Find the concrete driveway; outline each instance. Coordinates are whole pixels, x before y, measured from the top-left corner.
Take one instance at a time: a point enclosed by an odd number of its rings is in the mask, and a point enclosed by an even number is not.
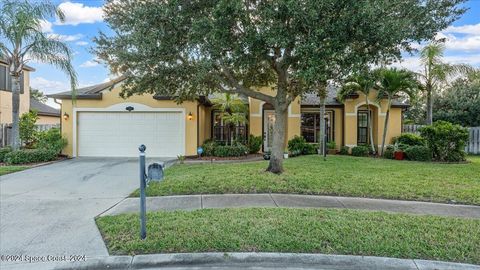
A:
[[[138,160],[134,158],[77,158],[31,169],[0,177],[0,255],[27,255],[31,256],[66,255],[105,256],[109,254],[94,221],[94,217],[120,202],[139,186],[138,167]],[[164,161],[173,159],[156,159],[148,161]]]

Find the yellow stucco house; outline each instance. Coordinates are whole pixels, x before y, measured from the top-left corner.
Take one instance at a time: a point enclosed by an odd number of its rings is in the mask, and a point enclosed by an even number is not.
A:
[[[12,82],[11,77],[9,74],[7,64],[4,60],[0,60],[0,124],[8,124],[12,123]],[[21,85],[20,104],[19,111],[20,115],[24,113],[29,111],[30,107],[30,82],[29,78],[30,72],[36,71],[33,68],[26,66],[22,75],[21,80]]]
[[[68,144],[63,153],[73,157],[82,156],[138,156],[138,145],[143,144],[147,146],[147,155],[154,156],[174,157],[178,155],[192,156],[197,154],[197,149],[206,139],[225,140],[226,136],[220,113],[214,110],[208,97],[203,97],[177,104],[171,97],[157,96],[149,94],[136,95],[123,100],[119,95],[122,85],[122,79],[120,78],[109,82],[84,88],[78,89],[75,103],[71,101],[71,92],[64,92],[48,96],[62,101],[61,118],[62,133],[68,140]],[[342,104],[336,98],[336,90],[330,87],[326,109],[328,141],[334,140],[338,148],[345,145],[350,147],[368,143],[368,125],[373,125],[375,144],[380,145],[386,113],[386,99],[378,104],[372,98],[369,111],[364,104],[365,97],[361,95],[352,95]],[[288,113],[287,138],[290,139],[296,135],[303,136],[309,143],[318,142],[319,124],[319,100],[317,96],[309,94],[297,99],[289,106]],[[248,124],[238,128],[238,132],[263,137],[263,151],[269,150],[273,125],[275,118],[272,106],[256,99],[249,98],[245,100],[249,107]],[[387,144],[393,137],[401,134],[402,126],[402,112],[408,105],[395,101],[391,110],[389,127],[387,137]],[[368,123],[367,113],[372,113],[372,123]],[[258,89],[265,93],[273,91],[268,88]]]

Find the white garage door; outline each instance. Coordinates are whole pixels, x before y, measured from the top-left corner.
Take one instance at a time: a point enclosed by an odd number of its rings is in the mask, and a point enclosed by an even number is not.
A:
[[[144,143],[147,147],[147,156],[154,157],[174,157],[185,154],[185,141],[184,126],[185,122],[182,112],[80,112],[78,116],[77,128],[78,130],[78,156],[108,156],[129,157],[138,156],[138,146]]]

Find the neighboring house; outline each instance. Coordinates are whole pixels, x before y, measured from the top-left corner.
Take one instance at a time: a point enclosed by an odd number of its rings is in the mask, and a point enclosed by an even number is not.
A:
[[[45,104],[39,101],[34,99],[30,99],[30,111],[36,110],[38,117],[36,124],[46,124],[51,125],[60,124],[60,110],[56,109]]]
[[[0,60],[0,124],[8,124],[12,123],[12,79],[10,75],[9,75],[7,63],[3,60]],[[36,70],[32,68],[27,66],[26,66],[22,75],[21,80],[21,85],[20,104],[19,111],[20,115],[24,113],[29,111],[30,105],[30,96],[29,73]]]
[[[197,155],[197,147],[201,146],[205,140],[210,139],[222,141],[229,140],[219,112],[214,110],[208,97],[203,96],[191,101],[186,101],[178,105],[171,97],[157,96],[149,94],[137,95],[124,99],[118,96],[121,90],[122,78],[110,82],[78,89],[75,103],[71,102],[72,96],[69,91],[48,96],[62,100],[62,133],[68,139],[69,145],[64,149],[64,153],[70,156],[137,156],[139,144],[147,145],[147,156],[157,156],[174,157],[178,155]],[[374,122],[369,124],[363,96],[351,95],[344,104],[337,101],[335,89],[330,88],[327,103],[326,117],[328,118],[328,140],[334,140],[338,148],[343,145],[354,146],[368,143],[368,125],[373,124],[375,144],[380,145],[386,108],[386,99],[379,106],[372,97],[371,114]],[[318,143],[319,123],[319,101],[317,96],[310,94],[295,100],[288,109],[287,140],[297,135],[302,136],[310,143]],[[249,134],[264,137],[263,151],[269,150],[272,139],[272,133],[275,117],[272,105],[250,98],[245,100],[249,107],[248,125],[236,128],[237,132],[244,132],[243,137]],[[392,137],[401,135],[402,111],[408,105],[397,102],[392,107],[387,142],[388,144]],[[266,93],[274,94],[270,88],[265,87],[258,90]]]

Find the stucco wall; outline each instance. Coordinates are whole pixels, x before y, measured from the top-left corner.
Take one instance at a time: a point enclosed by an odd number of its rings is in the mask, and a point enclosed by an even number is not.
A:
[[[249,126],[250,134],[257,136],[263,136],[263,107],[265,104],[265,102],[253,98],[249,98]],[[300,98],[296,98],[291,104],[288,109],[287,116],[285,146],[288,140],[292,138],[296,135],[300,135],[301,114],[300,113]],[[275,91],[270,87],[263,87],[258,89],[258,91],[268,95],[275,96]]]
[[[7,91],[0,90],[0,123],[12,123],[12,96],[11,92]],[[29,84],[30,80],[28,71],[24,71],[24,93],[20,95],[20,107],[19,109],[20,115],[29,111],[30,103],[30,86]]]
[[[154,100],[151,94],[137,95],[131,97],[127,99],[123,99],[119,97],[120,89],[120,85],[109,91],[104,91],[103,96],[101,100],[87,100],[77,99],[74,106],[71,100],[62,100],[62,115],[65,111],[70,116],[68,120],[62,119],[62,134],[68,139],[68,144],[63,153],[72,157],[73,151],[73,110],[73,106],[77,108],[105,108],[115,104],[128,102],[144,104],[145,105],[154,108],[184,108],[186,116],[187,115],[192,112],[193,118],[192,120],[185,119],[186,123],[185,128],[185,143],[186,155],[196,155],[197,143],[197,119],[199,116],[197,112],[198,101],[187,101],[181,104],[177,104],[175,101],[169,100]],[[205,117],[200,115],[199,124],[204,126]]]
[[[355,146],[357,143],[357,114],[358,110],[366,109],[365,102],[365,95],[361,94],[358,98],[345,100],[345,145],[350,146]],[[375,94],[377,93],[372,92],[369,98],[369,101],[372,112],[373,132],[374,144],[380,147],[382,139],[387,108],[387,101],[385,98],[379,103],[375,101]],[[386,139],[386,145],[390,144],[392,138],[401,135],[402,127],[402,108],[394,107],[390,109],[389,124]]]

